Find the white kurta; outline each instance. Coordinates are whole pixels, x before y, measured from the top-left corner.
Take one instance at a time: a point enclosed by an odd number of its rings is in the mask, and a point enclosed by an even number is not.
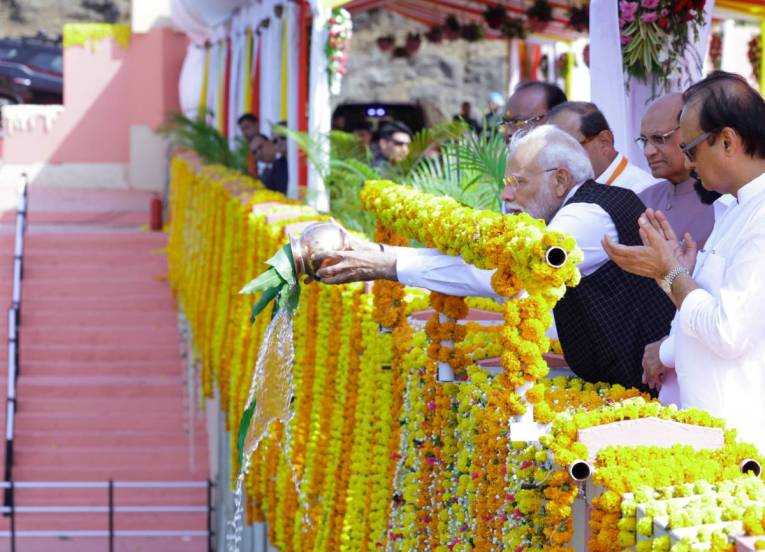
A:
[[[680,406],[700,408],[726,420],[729,426],[736,428],[741,439],[755,444],[765,453],[765,335],[765,173],[739,190],[738,197],[724,196],[715,203],[715,225],[704,250],[699,252],[693,275],[694,279],[701,288],[693,291],[685,298],[673,322],[671,335],[662,348],[662,359],[674,363],[679,391]]]

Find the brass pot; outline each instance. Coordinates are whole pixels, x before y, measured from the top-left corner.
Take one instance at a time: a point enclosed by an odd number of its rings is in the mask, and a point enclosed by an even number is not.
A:
[[[307,275],[315,279],[315,272],[321,267],[314,264],[314,257],[318,255],[337,251],[350,250],[351,246],[346,231],[339,225],[329,222],[319,222],[310,225],[303,230],[299,237],[289,236],[289,241],[293,258],[298,276]]]

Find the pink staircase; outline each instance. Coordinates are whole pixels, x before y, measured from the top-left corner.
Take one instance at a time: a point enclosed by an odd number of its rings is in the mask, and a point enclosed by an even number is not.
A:
[[[102,485],[89,489],[16,489],[16,507],[94,507],[93,511],[76,513],[17,513],[15,530],[51,530],[53,538],[22,537],[16,540],[18,551],[108,551],[107,540],[101,537],[56,538],[56,531],[102,531],[108,528],[106,481],[116,480],[114,527],[117,533],[115,551],[207,551],[207,537],[119,537],[119,531],[206,531],[207,513],[189,510],[206,507],[208,463],[205,429],[194,397],[188,397],[176,310],[166,276],[165,235],[141,230],[139,226],[148,220],[149,195],[139,192],[71,191],[32,189],[30,195],[30,222],[26,240],[21,337],[21,374],[18,378],[14,476],[16,482],[88,482]],[[0,218],[0,268],[8,275],[12,246],[9,215]],[[150,482],[166,485],[171,482],[197,482],[197,488],[125,488],[120,482]],[[4,276],[0,282],[0,307],[9,303],[10,289]],[[124,512],[119,507],[175,508],[169,514],[157,511]],[[0,531],[8,531],[8,518],[0,518]],[[7,540],[0,537],[0,551],[9,550]],[[5,372],[3,368],[0,389],[5,398]],[[4,364],[5,342],[0,347]]]

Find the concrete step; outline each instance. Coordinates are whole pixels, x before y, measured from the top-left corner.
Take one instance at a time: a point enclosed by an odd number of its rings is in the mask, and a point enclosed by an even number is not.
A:
[[[118,319],[123,312],[147,312],[154,313],[165,312],[175,308],[171,294],[150,293],[138,294],[122,292],[103,297],[92,297],[86,294],[82,297],[23,297],[22,320],[24,312],[35,311],[42,313],[76,311],[81,313],[108,312],[113,313],[114,319]]]
[[[67,470],[72,466],[101,466],[111,471],[112,477],[116,477],[126,468],[143,467],[147,477],[153,469],[162,467],[182,469],[190,463],[189,447],[185,444],[178,446],[165,445],[161,447],[161,459],[157,455],[157,446],[141,447],[86,447],[68,448],[40,447],[16,446],[14,452],[16,461],[20,466],[35,467],[46,467],[51,471],[48,477],[52,479],[56,478],[55,473]],[[197,451],[196,456],[197,463],[203,465],[204,455]]]
[[[171,430],[139,431],[130,429],[105,431],[80,429],[67,431],[44,431],[32,430],[18,436],[17,441],[20,446],[54,446],[71,448],[82,447],[102,446],[106,447],[113,446],[149,446],[162,447],[167,443],[179,446],[188,446],[190,442],[189,428],[184,425],[182,432],[175,428]],[[206,444],[206,435],[205,426],[200,423],[194,426],[194,437],[195,445]]]
[[[114,330],[147,327],[167,326],[177,324],[178,317],[175,312],[163,310],[141,311],[120,311],[118,315],[110,310],[83,311],[71,311],[46,309],[45,311],[28,309],[25,303],[22,308],[22,332],[28,329],[36,329],[48,331],[62,327],[73,325],[85,328],[93,327]]]
[[[114,552],[206,552],[208,548],[207,538],[181,538],[177,537],[169,538],[134,538],[122,537],[116,539],[114,543]],[[105,552],[108,548],[108,541],[104,538],[87,537],[45,538],[24,537],[17,539],[17,552]],[[9,544],[0,539],[0,552],[10,552]]]
[[[97,377],[115,375],[126,377],[140,377],[148,374],[157,377],[164,374],[170,377],[176,376],[186,369],[186,362],[175,358],[163,361],[126,360],[118,359],[79,361],[66,360],[57,358],[50,360],[32,360],[25,355],[21,362],[22,368],[22,378],[26,376],[90,376]]]
[[[16,416],[17,433],[21,436],[24,432],[44,427],[49,430],[66,431],[75,431],[81,428],[92,430],[110,431],[114,429],[125,430],[138,430],[147,432],[176,430],[181,431],[184,427],[184,414],[180,408],[172,415],[161,410],[159,412],[142,410],[128,412],[123,415],[120,411],[102,412],[27,412],[21,407]],[[23,404],[24,399],[19,398],[19,405]]]
[[[94,361],[107,362],[112,360],[158,362],[170,362],[177,361],[179,354],[179,347],[177,343],[154,345],[135,345],[131,344],[117,345],[81,345],[77,344],[63,345],[47,345],[36,343],[31,343],[27,340],[22,339],[20,351],[22,362],[51,361],[60,360],[66,362]]]
[[[54,478],[58,481],[107,481],[111,479],[129,481],[144,481],[148,479],[160,481],[173,481],[204,480],[207,476],[207,464],[198,464],[195,470],[189,470],[188,463],[178,466],[154,466],[149,468],[145,465],[133,466],[121,466],[118,470],[112,467],[96,466],[69,466],[58,471],[52,471],[50,467],[26,466],[22,464],[14,467],[14,479],[21,481],[35,481],[50,480]]]

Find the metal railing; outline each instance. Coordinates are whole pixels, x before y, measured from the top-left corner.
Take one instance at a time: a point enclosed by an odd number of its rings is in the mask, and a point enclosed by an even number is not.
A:
[[[114,552],[115,538],[184,538],[203,537],[207,539],[209,552],[214,551],[214,534],[212,527],[214,509],[213,504],[213,481],[143,482],[133,481],[83,482],[17,482],[11,480],[0,484],[10,496],[9,504],[1,508],[3,514],[10,517],[10,528],[6,531],[0,531],[0,538],[10,538],[10,552],[16,552],[16,539],[28,537],[45,538],[108,538],[108,551]],[[107,506],[16,506],[15,493],[21,489],[105,489]],[[161,513],[205,513],[207,526],[205,530],[119,530],[115,527],[115,514],[145,514],[154,514]],[[16,519],[18,514],[73,514],[76,513],[97,513],[106,514],[107,530],[16,530]],[[115,493],[116,489],[206,489],[205,503],[197,505],[176,505],[116,506],[115,501]]]
[[[13,480],[14,452],[14,426],[17,400],[16,384],[20,371],[19,359],[23,269],[24,253],[24,239],[27,225],[28,185],[27,175],[23,174],[24,179],[20,187],[16,219],[13,268],[12,302],[8,312],[8,370],[6,414],[6,446],[4,480],[0,483],[4,496],[4,505],[0,507],[1,514],[10,518],[9,530],[0,532],[0,538],[10,538],[10,552],[16,552],[16,538],[32,537],[43,538],[108,538],[108,552],[114,552],[114,538],[156,537],[179,538],[206,537],[209,552],[214,551],[213,511],[213,481],[172,482],[113,482],[22,482]],[[21,489],[103,489],[107,491],[107,506],[18,506],[16,502],[16,492]],[[115,514],[137,514],[156,513],[207,513],[207,530],[119,530],[115,528]],[[192,489],[206,489],[205,505],[181,506],[173,505],[115,506],[115,489]],[[107,530],[16,530],[16,523],[18,514],[58,514],[92,513],[107,514]]]
[[[19,373],[19,355],[22,291],[21,282],[23,277],[24,241],[27,224],[28,184],[27,174],[22,174],[23,180],[19,189],[19,196],[16,217],[13,265],[12,302],[8,312],[8,369],[6,419],[6,437],[4,479],[6,485],[12,481],[12,470],[14,462],[14,427],[16,407],[16,383]],[[6,486],[4,494],[4,504],[6,508],[11,506],[12,494]]]

